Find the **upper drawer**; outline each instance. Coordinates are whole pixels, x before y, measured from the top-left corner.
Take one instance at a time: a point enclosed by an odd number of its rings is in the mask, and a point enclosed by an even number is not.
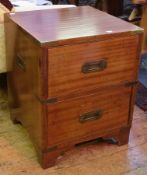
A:
[[[136,72],[138,64],[137,52],[138,42],[139,41],[138,36],[134,35],[130,35],[130,37],[117,38],[98,42],[80,44],[76,45],[64,46],[48,49],[48,93],[49,97],[58,97],[63,96],[80,93],[89,90],[93,90],[99,87],[109,86],[112,85],[122,83],[126,81],[131,81],[136,79]]]

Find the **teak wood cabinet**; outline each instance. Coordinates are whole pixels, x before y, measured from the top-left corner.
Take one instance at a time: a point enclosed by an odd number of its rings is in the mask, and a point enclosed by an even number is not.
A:
[[[8,76],[8,89],[11,117],[13,121],[20,122],[26,127],[37,148],[42,167],[46,168],[54,165],[56,160],[59,155],[78,143],[101,137],[107,138],[112,137],[116,139],[119,145],[127,144],[131,125],[133,109],[137,80],[137,76],[142,37],[142,29],[138,27],[123,21],[91,7],[73,7],[73,8],[45,10],[30,12],[11,13],[5,15],[7,54],[7,63],[9,71]]]

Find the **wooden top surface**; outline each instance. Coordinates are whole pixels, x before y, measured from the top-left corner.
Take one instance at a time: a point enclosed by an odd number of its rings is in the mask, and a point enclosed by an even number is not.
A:
[[[44,10],[25,12],[13,13],[9,14],[10,18],[11,19],[28,33],[32,35],[39,43],[44,44],[62,44],[67,40],[80,39],[91,38],[91,37],[96,38],[99,36],[118,34],[126,32],[142,30],[141,28],[137,27],[136,26],[112,16],[91,7],[87,6],[80,6],[82,7],[78,7],[59,9],[54,9]]]

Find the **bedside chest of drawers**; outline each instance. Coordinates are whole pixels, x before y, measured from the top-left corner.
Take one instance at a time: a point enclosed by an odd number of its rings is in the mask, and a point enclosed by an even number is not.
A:
[[[42,167],[46,168],[54,165],[58,156],[78,143],[101,137],[107,138],[112,137],[116,139],[119,145],[127,144],[131,125],[133,109],[137,80],[137,76],[142,37],[142,29],[102,12],[87,6],[88,7],[81,7],[61,9],[57,9],[29,12],[22,12],[14,14],[5,14],[6,25],[7,63],[9,72],[8,75],[8,92],[11,116],[12,120],[21,122],[27,129],[37,149]]]

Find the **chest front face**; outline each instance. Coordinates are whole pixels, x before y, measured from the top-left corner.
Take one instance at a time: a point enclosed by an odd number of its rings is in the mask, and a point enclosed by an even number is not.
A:
[[[50,146],[57,145],[64,142],[69,142],[75,139],[80,141],[85,137],[92,138],[96,135],[99,136],[118,128],[122,128],[129,125],[131,118],[130,110],[131,112],[132,94],[133,86],[129,86],[129,83],[134,82],[137,77],[137,68],[139,60],[137,51],[139,39],[139,37],[135,35],[127,36],[109,39],[103,41],[78,44],[67,46],[62,46],[48,49],[48,70],[47,74],[48,80],[48,90],[47,88],[48,99],[56,99],[55,104],[48,104],[47,110],[48,112],[48,145]]]

